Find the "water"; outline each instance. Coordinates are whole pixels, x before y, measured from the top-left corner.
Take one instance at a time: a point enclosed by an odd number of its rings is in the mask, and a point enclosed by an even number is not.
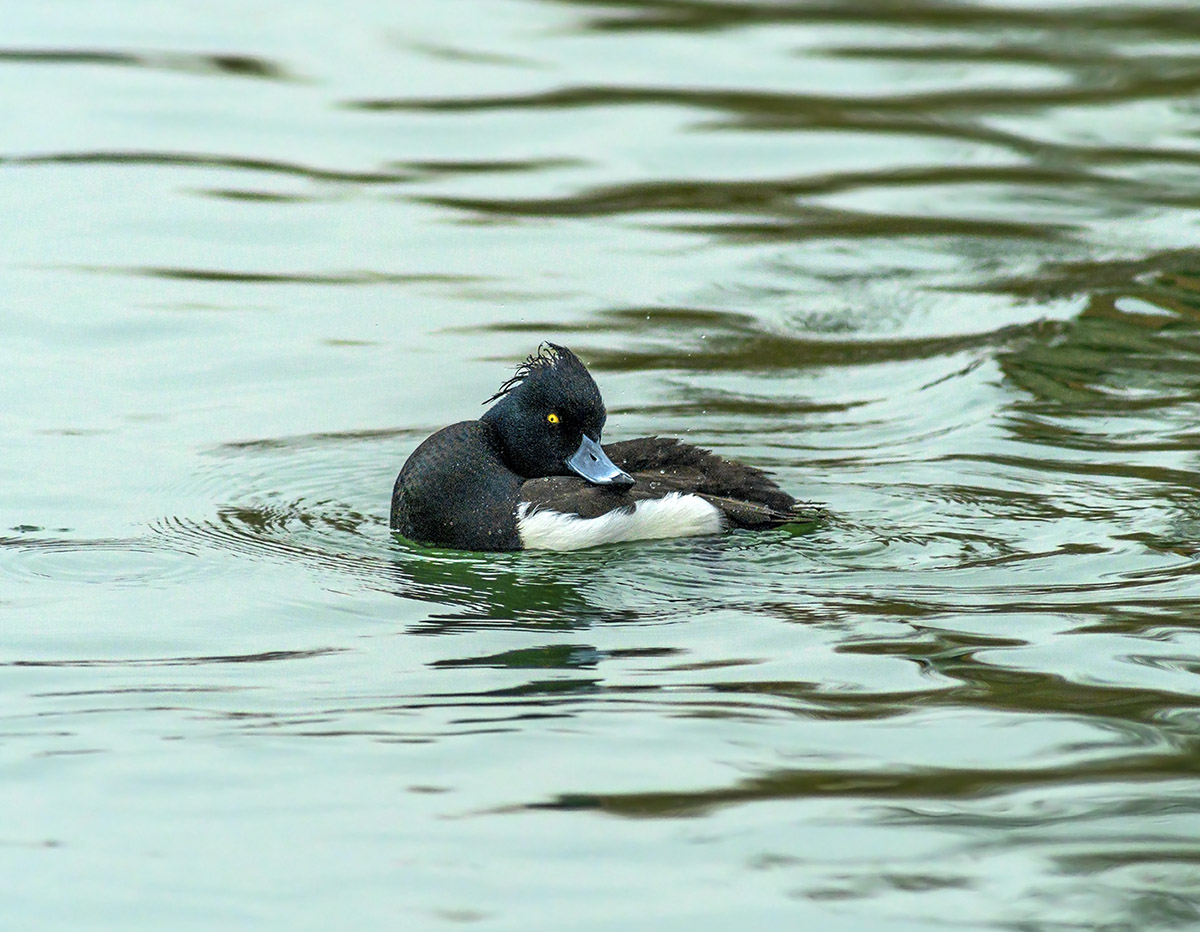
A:
[[[4,4],[0,165],[0,685],[0,882],[4,929],[452,928],[1168,930],[1200,926],[1200,638],[1197,634],[1200,416],[1200,17],[1190,4],[512,2],[389,4]],[[608,438],[675,434],[773,470],[785,488],[832,508],[819,530],[630,545],[581,553],[483,556],[419,550],[387,534],[388,495],[398,466],[428,432],[471,415],[541,339],[567,343],[592,365],[610,406]]]

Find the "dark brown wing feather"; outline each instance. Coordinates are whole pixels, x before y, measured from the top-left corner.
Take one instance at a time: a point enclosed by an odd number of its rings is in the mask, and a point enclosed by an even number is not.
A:
[[[631,508],[639,501],[660,498],[672,492],[698,494],[721,510],[733,527],[762,528],[815,518],[817,511],[802,507],[762,470],[725,459],[708,451],[672,438],[647,437],[604,445],[604,449],[614,463],[635,477],[637,483],[627,491],[592,485],[577,477],[557,476],[526,481],[521,488],[521,499],[535,505],[588,518],[600,516],[618,508]]]

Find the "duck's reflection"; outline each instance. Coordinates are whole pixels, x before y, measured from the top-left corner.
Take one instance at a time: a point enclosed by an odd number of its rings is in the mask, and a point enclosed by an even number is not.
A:
[[[481,554],[422,548],[394,535],[393,561],[390,568],[393,591],[399,596],[429,602],[437,608],[411,627],[417,633],[461,632],[476,626],[532,627],[550,631],[582,630],[600,622],[636,622],[640,616],[636,610],[627,607],[597,604],[591,584],[608,563],[628,558],[617,552],[562,555],[545,553]]]

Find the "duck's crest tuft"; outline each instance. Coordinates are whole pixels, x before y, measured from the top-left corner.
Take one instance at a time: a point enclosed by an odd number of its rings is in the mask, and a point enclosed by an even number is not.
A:
[[[576,355],[568,348],[547,341],[541,344],[535,352],[529,355],[523,363],[519,365],[514,375],[502,384],[497,392],[482,403],[488,404],[506,395],[528,378],[544,371],[569,367],[578,367],[586,373],[586,369]]]

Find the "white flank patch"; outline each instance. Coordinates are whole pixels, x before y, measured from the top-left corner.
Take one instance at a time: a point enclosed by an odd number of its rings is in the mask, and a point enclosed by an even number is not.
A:
[[[723,515],[715,506],[696,495],[671,493],[662,498],[638,502],[632,511],[614,511],[596,518],[584,518],[547,509],[531,511],[528,504],[522,502],[517,511],[518,531],[524,548],[567,551],[624,541],[707,535],[721,532],[724,527]]]

